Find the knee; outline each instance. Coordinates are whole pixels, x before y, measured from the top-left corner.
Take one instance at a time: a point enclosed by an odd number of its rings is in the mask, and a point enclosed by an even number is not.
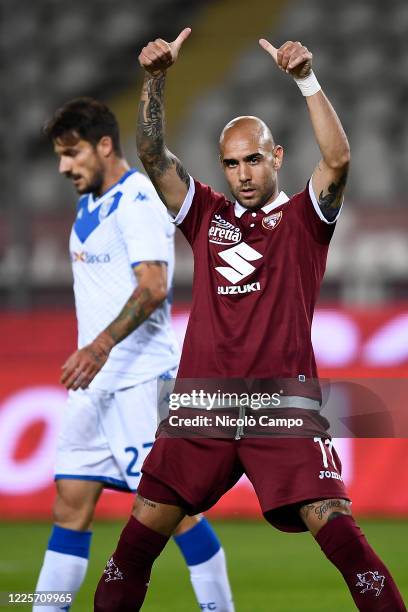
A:
[[[180,507],[152,501],[143,497],[139,493],[136,496],[132,514],[139,522],[153,530],[168,537],[171,536],[185,515],[184,510]]]
[[[174,531],[173,535],[177,536],[187,532],[199,523],[203,515],[196,515],[194,516],[187,516],[183,518]]]
[[[55,524],[65,528],[81,531],[88,530],[92,522],[95,506],[92,500],[76,495],[73,491],[65,491],[58,488],[56,497],[53,508],[53,520]]]

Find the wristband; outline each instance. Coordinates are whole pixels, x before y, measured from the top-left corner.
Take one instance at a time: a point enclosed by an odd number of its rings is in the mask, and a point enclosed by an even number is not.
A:
[[[301,91],[303,96],[310,97],[322,89],[313,71],[312,71],[307,77],[298,79],[294,79],[296,83]]]

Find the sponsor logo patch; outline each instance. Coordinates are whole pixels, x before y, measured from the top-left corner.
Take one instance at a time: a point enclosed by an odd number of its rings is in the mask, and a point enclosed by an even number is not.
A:
[[[379,574],[378,571],[367,571],[363,573],[357,573],[358,582],[356,584],[357,587],[364,587],[359,593],[363,594],[369,591],[375,591],[375,596],[379,596],[383,588],[385,581],[385,576]]]
[[[332,479],[336,479],[342,481],[342,478],[338,472],[334,471],[324,470],[320,470],[319,479],[323,479],[327,478]]]
[[[276,228],[280,222],[282,218],[282,211],[267,216],[262,219],[262,225],[265,229],[272,230]]]
[[[76,252],[72,250],[71,254],[71,260],[73,263],[80,262],[88,264],[103,263],[110,263],[110,257],[109,253],[93,254],[86,251]]]
[[[247,284],[243,285],[223,286],[218,286],[218,294],[228,295],[239,294],[243,294],[258,291],[262,288],[260,286],[260,282],[255,282]]]
[[[242,237],[241,231],[231,223],[222,218],[220,214],[216,214],[211,221],[211,225],[208,232],[209,242],[218,244],[227,245],[235,244],[239,243]]]

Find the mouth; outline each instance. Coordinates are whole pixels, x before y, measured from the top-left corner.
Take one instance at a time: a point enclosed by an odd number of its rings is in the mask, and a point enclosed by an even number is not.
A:
[[[251,198],[256,193],[256,189],[251,187],[252,188],[247,187],[240,190],[240,192],[241,196],[245,198]]]

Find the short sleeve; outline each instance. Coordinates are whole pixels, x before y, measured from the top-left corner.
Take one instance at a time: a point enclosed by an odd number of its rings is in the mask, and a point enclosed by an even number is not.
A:
[[[293,197],[294,202],[298,213],[306,229],[318,243],[328,244],[332,238],[336,224],[340,211],[333,221],[329,221],[323,216],[313,190],[311,179],[310,178],[304,191]]]
[[[193,244],[203,223],[204,218],[208,216],[216,205],[221,201],[226,199],[223,195],[214,191],[208,186],[190,177],[190,186],[187,195],[177,215],[173,221],[180,229],[190,244]]]
[[[169,251],[169,238],[175,233],[164,207],[153,189],[144,189],[135,193],[135,198],[128,195],[120,202],[118,212],[118,225],[125,242],[131,266],[143,261],[160,261],[168,263],[170,255]]]

